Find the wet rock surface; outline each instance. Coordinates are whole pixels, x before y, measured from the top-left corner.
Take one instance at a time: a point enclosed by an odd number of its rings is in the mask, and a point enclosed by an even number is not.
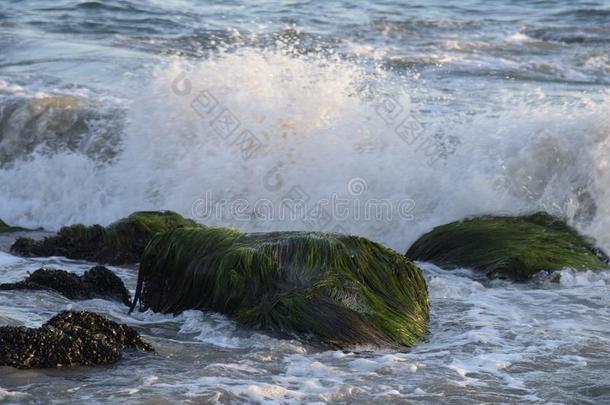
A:
[[[11,226],[6,223],[1,219],[0,220],[0,233],[9,232],[25,231],[29,231],[28,229],[19,227]]]
[[[71,259],[118,265],[139,262],[142,253],[147,244],[156,234],[185,226],[192,227],[198,225],[194,221],[184,218],[178,214],[170,211],[151,211],[149,212],[136,212],[106,227],[97,224],[89,226],[80,224],[64,227],[55,235],[39,240],[28,238],[18,238],[11,247],[11,253],[25,257],[36,257],[63,256]]]
[[[118,276],[108,269],[102,266],[96,266],[85,272],[82,276],[62,270],[48,269],[38,269],[22,281],[15,283],[0,284],[0,290],[39,290],[46,289],[56,291],[69,299],[78,300],[97,298],[107,299],[121,302],[126,305],[130,305],[131,301],[130,295],[122,280]]]
[[[470,218],[437,227],[419,238],[409,249],[405,255],[411,259],[430,262],[442,267],[451,268],[471,268],[482,272],[490,277],[526,281],[539,272],[560,270],[564,268],[571,268],[576,270],[601,269],[609,269],[609,257],[589,239],[580,234],[563,220],[542,211],[528,216],[485,216]]]
[[[0,327],[0,366],[9,366],[21,369],[38,368],[52,368],[82,365],[86,366],[112,364],[120,360],[125,349],[131,349],[149,352],[154,352],[153,347],[142,339],[134,329],[126,325],[117,323],[103,316],[94,313],[83,311],[64,311],[52,318],[39,328],[14,327],[8,326]]]
[[[364,345],[391,347],[408,347],[417,344],[428,332],[429,304],[427,287],[422,273],[416,264],[391,249],[361,237],[317,232],[276,232],[247,234],[233,229],[199,227],[178,229],[156,236],[146,248],[140,266],[136,293],[132,307],[164,313],[178,313],[190,309],[211,310],[225,314],[241,325],[277,334],[321,343],[337,348]]]

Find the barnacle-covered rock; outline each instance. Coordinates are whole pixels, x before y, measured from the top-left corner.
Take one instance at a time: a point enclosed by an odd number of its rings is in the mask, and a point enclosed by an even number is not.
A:
[[[113,321],[104,316],[90,312],[84,311],[65,311],[50,319],[45,325],[64,330],[79,328],[86,331],[91,334],[105,336],[115,343],[120,344],[123,348],[136,349],[147,351],[154,351],[151,345],[144,341],[134,329],[124,324],[120,324]]]
[[[103,316],[94,313],[86,312],[65,311],[55,316],[39,328],[13,327],[5,326],[0,328],[0,366],[10,366],[22,369],[35,368],[50,368],[83,365],[87,366],[109,364],[115,363],[122,358],[123,349],[135,349],[150,352],[154,351],[153,347],[142,339],[135,330],[125,325],[114,322]]]
[[[18,290],[25,289],[36,290],[47,289],[54,290],[66,297],[70,299],[79,300],[97,298],[113,300],[121,302],[129,306],[131,302],[131,297],[122,280],[115,274],[104,266],[96,266],[85,272],[82,276],[62,270],[48,269],[39,269],[28,276],[25,280],[15,283],[0,284],[0,290]]]
[[[139,261],[142,252],[150,240],[158,233],[186,226],[192,227],[197,225],[194,221],[184,218],[178,214],[170,211],[149,212],[137,212],[106,227],[99,225],[86,226],[80,224],[64,227],[55,235],[41,240],[34,240],[30,238],[18,238],[11,248],[11,252],[20,256],[31,257],[64,256],[76,260],[84,260],[109,264],[120,264],[135,263]]]

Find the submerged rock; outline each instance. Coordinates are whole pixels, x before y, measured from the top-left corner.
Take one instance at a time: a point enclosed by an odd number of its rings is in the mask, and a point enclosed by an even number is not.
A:
[[[140,310],[150,309],[165,313],[177,313],[189,309],[214,310],[227,315],[242,325],[302,338],[311,337],[335,347],[369,344],[380,346],[412,346],[427,333],[429,306],[427,288],[421,272],[414,263],[392,250],[360,237],[312,232],[286,232],[246,234],[230,229],[200,227],[177,229],[157,236],[146,248],[140,265],[137,290],[131,310],[140,302]]]
[[[11,252],[20,256],[31,257],[64,256],[72,259],[119,265],[138,262],[144,249],[153,236],[158,233],[186,226],[192,227],[197,225],[194,221],[184,218],[178,214],[170,211],[161,211],[157,212],[137,212],[106,227],[99,225],[85,226],[79,224],[61,228],[57,234],[41,240],[35,240],[28,238],[18,238],[11,248]]]
[[[131,303],[131,297],[122,280],[110,270],[102,266],[96,266],[87,271],[81,276],[63,270],[45,269],[41,269],[37,270],[28,276],[25,280],[15,283],[0,284],[0,290],[15,290],[28,289],[35,290],[48,289],[56,291],[70,299],[79,300],[97,298],[108,299],[121,302],[129,306]]]
[[[406,256],[412,259],[430,262],[442,267],[463,267],[479,270],[491,277],[506,278],[523,281],[542,270],[552,271],[568,267],[576,269],[608,269],[608,257],[588,239],[582,236],[563,221],[544,212],[540,212],[529,216],[509,217],[485,216],[472,218],[437,227],[417,240],[407,251]]]
[[[149,352],[154,352],[152,346],[143,340],[135,330],[128,326],[114,322],[103,316],[88,312],[65,311],[52,318],[40,328],[12,327],[6,326],[0,328],[0,366],[10,366],[22,369],[59,367],[79,365],[96,365],[111,364],[121,359],[123,349],[136,349]]]

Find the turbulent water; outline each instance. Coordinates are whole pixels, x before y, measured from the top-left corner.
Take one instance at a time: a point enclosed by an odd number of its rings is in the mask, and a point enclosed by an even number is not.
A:
[[[139,209],[170,209],[207,224],[233,226],[249,231],[304,229],[345,232],[365,236],[402,252],[421,234],[439,224],[482,213],[515,214],[543,210],[559,215],[610,251],[610,1],[438,1],[402,3],[393,1],[286,2],[272,1],[250,4],[189,0],[160,1],[7,0],[0,2],[0,218],[10,224],[53,231],[69,223],[108,223]],[[466,269],[451,273],[423,263],[432,303],[431,332],[425,343],[401,353],[358,348],[351,352],[334,352],[250,332],[219,316],[193,311],[174,317],[148,313],[127,315],[125,308],[100,299],[74,303],[49,292],[0,292],[0,324],[38,326],[57,311],[70,307],[92,309],[135,326],[158,347],[158,356],[131,355],[113,367],[24,372],[0,367],[0,402],[66,402],[267,401],[474,403],[610,403],[610,272],[561,270],[559,281],[543,280],[525,285],[480,280]],[[25,260],[0,252],[0,282],[14,281],[43,265],[81,272],[91,265],[58,258]],[[133,290],[135,269],[114,268]],[[14,234],[0,238],[0,249],[7,251]]]

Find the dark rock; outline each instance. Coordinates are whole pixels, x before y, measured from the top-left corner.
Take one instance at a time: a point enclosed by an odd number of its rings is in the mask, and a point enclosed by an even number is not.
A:
[[[151,345],[144,341],[135,330],[125,325],[114,322],[103,316],[94,313],[86,312],[65,311],[53,317],[40,328],[13,327],[5,326],[0,328],[0,366],[10,366],[22,369],[35,368],[51,368],[80,365],[86,366],[111,364],[121,359],[123,349],[135,349],[150,352],[154,351]]]
[[[34,240],[30,238],[18,238],[11,248],[11,253],[26,257],[37,257],[62,256],[77,260],[85,260],[94,262],[119,265],[138,262],[143,251],[150,240],[158,233],[186,226],[190,227],[199,226],[194,221],[184,218],[178,214],[170,211],[161,211],[157,212],[137,212],[106,227],[99,225],[85,226],[79,224],[61,228],[57,234],[41,240]]]
[[[111,271],[102,266],[96,266],[87,271],[81,276],[61,270],[47,269],[41,269],[37,270],[28,276],[25,280],[15,283],[0,284],[0,290],[13,290],[28,289],[35,290],[48,289],[56,291],[70,299],[79,300],[97,298],[108,299],[122,302],[126,305],[130,305],[131,298],[129,293],[121,279]]]

